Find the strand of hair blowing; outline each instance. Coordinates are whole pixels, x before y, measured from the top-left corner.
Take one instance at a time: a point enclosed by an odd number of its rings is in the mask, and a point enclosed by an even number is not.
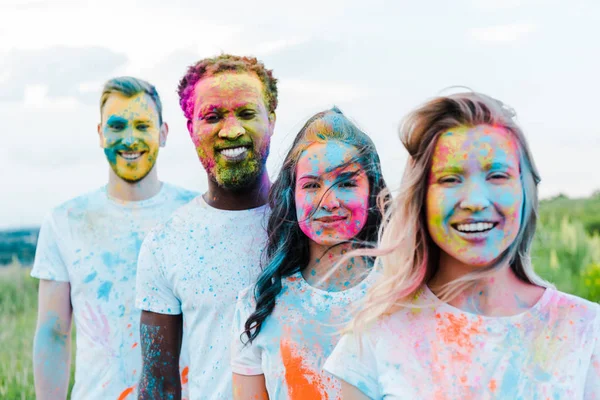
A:
[[[282,290],[281,278],[296,273],[302,265],[306,265],[309,259],[308,246],[308,239],[303,235],[297,235],[298,230],[293,228],[296,223],[296,211],[293,202],[293,186],[288,176],[285,176],[275,182],[269,194],[269,203],[273,215],[279,215],[283,218],[270,218],[267,228],[268,238],[267,256],[268,263],[256,283],[255,288],[256,309],[249,317],[245,324],[245,331],[241,334],[247,336],[250,343],[258,336],[263,322],[272,312],[275,306],[276,297]],[[291,246],[294,251],[289,251]]]

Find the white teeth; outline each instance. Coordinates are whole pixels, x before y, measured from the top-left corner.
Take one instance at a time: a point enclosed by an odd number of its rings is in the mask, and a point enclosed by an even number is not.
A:
[[[128,160],[133,160],[138,158],[141,154],[141,152],[121,152],[120,155],[124,158]]]
[[[463,224],[457,225],[457,230],[464,232],[480,232],[489,230],[493,228],[493,223],[481,222],[479,223]]]
[[[235,147],[237,148],[232,148],[221,150],[221,153],[227,157],[232,158],[239,156],[244,153],[247,149],[244,147]]]

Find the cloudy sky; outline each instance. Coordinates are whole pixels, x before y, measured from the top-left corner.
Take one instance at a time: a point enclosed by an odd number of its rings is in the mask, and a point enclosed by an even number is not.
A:
[[[397,137],[397,125],[402,116],[420,103],[453,85],[463,85],[499,98],[516,109],[520,123],[527,134],[543,180],[539,189],[543,198],[563,192],[572,197],[586,196],[600,187],[600,129],[595,117],[600,107],[600,2],[593,0],[452,0],[425,1],[341,0],[256,1],[136,0],[70,1],[0,0],[0,177],[0,228],[39,225],[45,213],[60,202],[105,184],[109,168],[98,143],[96,128],[99,118],[98,100],[103,82],[116,75],[133,75],[155,83],[164,102],[164,117],[171,125],[167,147],[161,151],[158,166],[160,179],[200,191],[206,189],[206,178],[185,128],[185,121],[177,104],[176,86],[187,66],[204,57],[224,52],[258,56],[279,78],[280,102],[269,170],[274,177],[290,142],[305,120],[314,113],[335,104],[373,137],[381,156],[385,177],[392,188],[397,187],[407,157]]]

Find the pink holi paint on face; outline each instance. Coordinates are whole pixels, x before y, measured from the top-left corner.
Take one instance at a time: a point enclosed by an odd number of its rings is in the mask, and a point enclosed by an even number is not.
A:
[[[457,127],[441,135],[436,145],[429,177],[426,201],[427,223],[429,232],[433,240],[445,254],[469,266],[487,266],[501,255],[514,240],[520,228],[523,199],[523,189],[520,177],[519,160],[516,141],[510,132],[502,128],[480,125],[475,127]]]
[[[325,143],[314,143],[304,150],[299,159],[296,169],[295,198],[297,219],[300,228],[311,241],[323,245],[333,245],[354,238],[362,229],[366,222],[368,214],[369,183],[366,174],[360,165],[355,162],[346,165],[350,160],[358,155],[356,147],[336,141],[330,141]]]
[[[200,160],[211,179],[225,186],[251,179],[261,172],[269,152],[270,140],[274,128],[275,114],[268,111],[264,96],[264,85],[254,73],[223,72],[216,75],[206,76],[197,82],[194,89],[195,97],[194,118],[188,122],[188,129]]]

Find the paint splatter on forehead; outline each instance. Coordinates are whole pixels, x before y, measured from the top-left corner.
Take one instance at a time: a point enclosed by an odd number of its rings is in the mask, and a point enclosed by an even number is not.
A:
[[[194,95],[195,99],[195,114],[221,109],[234,110],[241,107],[249,105],[255,106],[266,110],[266,104],[263,84],[256,75],[248,73],[225,72],[215,75],[206,77],[198,81],[195,87]]]
[[[108,123],[115,117],[120,117],[128,121],[138,120],[149,121],[158,121],[158,111],[155,103],[146,93],[140,93],[132,97],[128,97],[119,93],[113,93],[108,98],[102,110],[102,119],[103,123]]]
[[[316,142],[310,145],[301,153],[296,170],[299,173],[298,178],[305,175],[312,175],[319,176],[332,173],[339,174],[350,167],[361,168],[356,162],[358,157],[358,151],[354,146],[334,140],[323,143]],[[323,145],[317,149],[317,144]]]
[[[519,165],[518,146],[512,133],[503,127],[495,127],[487,125],[479,125],[474,127],[460,126],[449,130],[441,135],[436,146],[432,161],[432,171],[449,168],[458,168],[468,162],[475,163],[488,168],[503,164],[507,167],[517,169]]]

